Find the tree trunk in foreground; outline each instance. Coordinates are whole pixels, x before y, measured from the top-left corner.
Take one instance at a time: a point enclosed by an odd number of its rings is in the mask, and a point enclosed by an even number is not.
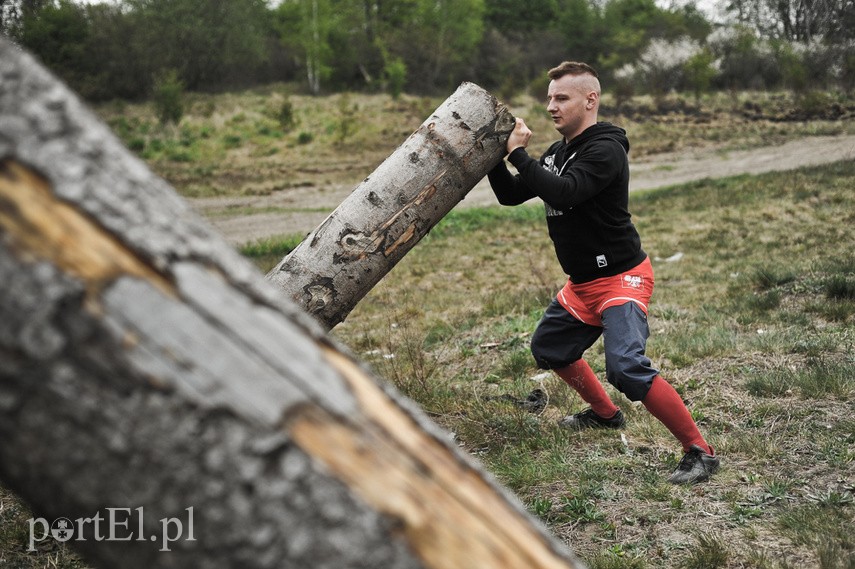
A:
[[[67,517],[73,545],[98,566],[140,567],[553,568],[574,566],[573,556],[422,413],[373,380],[369,373],[336,345],[310,317],[274,289],[116,139],[85,107],[29,56],[0,37],[0,323],[0,478],[46,520],[29,532],[43,538],[50,523]]]
[[[268,278],[329,329],[341,322],[354,307],[436,223],[444,217],[504,156],[507,137],[513,129],[515,118],[491,95],[473,83],[464,83],[416,131],[366,179],[349,196],[330,216],[268,274]]]

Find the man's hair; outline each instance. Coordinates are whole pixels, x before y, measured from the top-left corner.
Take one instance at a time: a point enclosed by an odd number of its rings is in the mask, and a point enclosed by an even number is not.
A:
[[[598,78],[598,75],[594,68],[587,64],[581,62],[565,61],[548,71],[548,77],[552,80],[556,80],[566,75],[574,75],[574,76],[587,74],[591,75],[595,78]]]

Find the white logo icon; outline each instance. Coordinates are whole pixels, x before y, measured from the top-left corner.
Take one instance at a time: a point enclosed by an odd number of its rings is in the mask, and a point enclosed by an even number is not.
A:
[[[600,268],[606,267],[608,263],[607,262],[605,255],[600,254],[596,258],[597,266]]]

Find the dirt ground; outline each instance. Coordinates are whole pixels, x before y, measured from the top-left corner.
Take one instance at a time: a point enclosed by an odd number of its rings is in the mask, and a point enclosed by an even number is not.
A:
[[[631,162],[631,191],[662,187],[709,178],[718,178],[746,173],[754,174],[855,159],[855,135],[810,137],[778,145],[724,153],[712,151],[696,151],[655,155]],[[365,173],[352,183],[323,187],[308,186],[275,192],[271,195],[190,199],[194,209],[204,216],[233,244],[237,246],[272,236],[308,233],[320,224],[344,199],[369,172]],[[496,204],[486,179],[477,184],[457,207],[483,206]]]

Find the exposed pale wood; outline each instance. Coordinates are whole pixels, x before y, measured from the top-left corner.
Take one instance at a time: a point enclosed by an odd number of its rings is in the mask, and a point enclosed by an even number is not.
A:
[[[341,322],[353,308],[400,260],[417,243],[501,160],[505,153],[505,143],[516,119],[491,95],[473,83],[464,83],[391,155],[317,228],[267,275],[267,277],[329,329]]]
[[[104,508],[145,509],[142,529],[132,515],[127,531],[141,540],[70,542],[99,566],[136,567],[533,568],[574,567],[573,556],[422,413],[368,373],[296,305],[288,301],[184,204],[169,186],[133,157],[79,101],[26,54],[0,38],[0,345],[0,479],[48,519],[107,516]],[[193,507],[195,541],[177,540],[166,553],[157,538],[162,518],[181,517]]]

